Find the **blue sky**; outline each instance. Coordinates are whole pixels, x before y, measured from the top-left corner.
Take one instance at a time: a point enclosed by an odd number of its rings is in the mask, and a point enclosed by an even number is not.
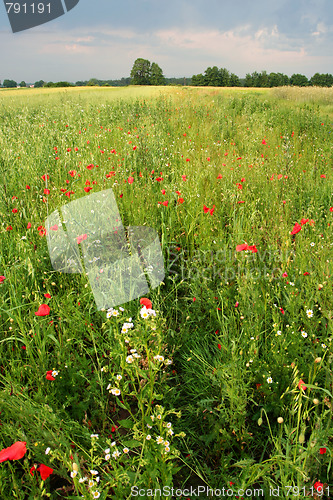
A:
[[[92,78],[113,79],[129,76],[134,60],[140,57],[159,63],[166,77],[184,77],[203,72],[209,66],[225,67],[241,77],[254,71],[282,72],[290,76],[294,73],[302,73],[309,77],[316,73],[333,73],[333,0],[162,0],[80,0],[79,4],[64,16],[41,26],[13,34],[11,30],[4,5],[0,5],[0,80],[7,78],[32,82],[42,79],[46,81],[68,80],[73,82]]]

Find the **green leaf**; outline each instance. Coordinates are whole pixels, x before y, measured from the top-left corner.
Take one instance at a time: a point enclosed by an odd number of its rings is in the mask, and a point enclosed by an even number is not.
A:
[[[129,419],[124,419],[126,420],[120,420],[119,423],[122,427],[130,429],[133,428],[134,424],[134,422],[133,421]]]

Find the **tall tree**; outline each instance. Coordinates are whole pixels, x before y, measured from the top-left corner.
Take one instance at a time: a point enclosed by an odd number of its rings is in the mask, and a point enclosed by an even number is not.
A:
[[[299,74],[293,74],[290,79],[290,84],[293,86],[305,86],[309,85],[309,83],[308,79],[305,75]]]
[[[225,68],[221,68],[219,71],[220,79],[220,85],[223,86],[229,86],[230,84],[230,75],[229,71]]]
[[[208,86],[215,86],[213,87],[221,86],[221,80],[219,72],[217,66],[213,66],[215,67],[208,67],[205,71],[204,79],[205,81],[205,85]]]
[[[159,86],[160,85],[165,85],[165,78],[162,70],[157,63],[153,62],[151,65],[150,72],[150,84]]]
[[[131,76],[131,83],[134,85],[150,85],[151,67],[150,61],[142,58],[139,58],[135,60],[132,68],[130,76]]]
[[[232,87],[240,86],[241,85],[239,77],[235,74],[234,73],[230,73],[230,78],[229,85]]]
[[[18,87],[17,86],[17,82],[13,80],[7,79],[5,79],[3,83],[3,87],[10,88]]]

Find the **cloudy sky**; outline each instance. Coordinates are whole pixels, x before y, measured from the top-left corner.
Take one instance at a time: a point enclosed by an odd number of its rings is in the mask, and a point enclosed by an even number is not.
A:
[[[48,81],[68,80],[73,82],[92,78],[113,79],[129,76],[134,60],[140,57],[159,63],[166,77],[188,77],[204,71],[208,66],[224,67],[242,77],[254,71],[282,72],[290,76],[294,73],[301,73],[310,77],[315,73],[333,73],[333,0],[124,0],[80,0],[77,6],[64,15],[43,25],[17,33],[12,33],[4,4],[0,6],[0,80],[7,78],[19,81],[34,82],[41,79]]]

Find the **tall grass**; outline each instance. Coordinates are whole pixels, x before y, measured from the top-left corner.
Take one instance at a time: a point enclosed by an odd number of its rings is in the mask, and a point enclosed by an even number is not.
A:
[[[263,488],[268,499],[270,488],[294,487],[295,498],[329,496],[332,454],[332,242],[332,128],[322,96],[313,89],[304,89],[299,106],[294,89],[261,92],[224,89],[127,89],[26,90],[28,98],[21,98],[21,92],[0,93],[0,190],[0,319],[0,412],[1,426],[0,449],[22,440],[28,444],[24,459],[0,464],[0,491],[3,498],[99,498],[130,499],[131,488],[185,487],[203,485],[218,489]],[[148,225],[159,232],[166,270],[165,281],[149,296],[157,317],[141,318],[139,300],[126,304],[109,319],[104,311],[97,311],[86,275],[63,275],[52,270],[43,229],[47,215],[70,201],[94,192],[113,188],[124,225]],[[28,472],[35,463],[53,467],[53,474],[44,481]],[[50,306],[50,314],[42,318],[34,314],[42,303]],[[134,326],[121,333],[122,324],[131,320]],[[48,371],[53,371],[55,381],[45,378]],[[235,251],[241,243],[252,248]],[[130,363],[131,349],[139,355]],[[160,498],[179,498],[171,493]],[[110,390],[120,389],[121,398]]]

